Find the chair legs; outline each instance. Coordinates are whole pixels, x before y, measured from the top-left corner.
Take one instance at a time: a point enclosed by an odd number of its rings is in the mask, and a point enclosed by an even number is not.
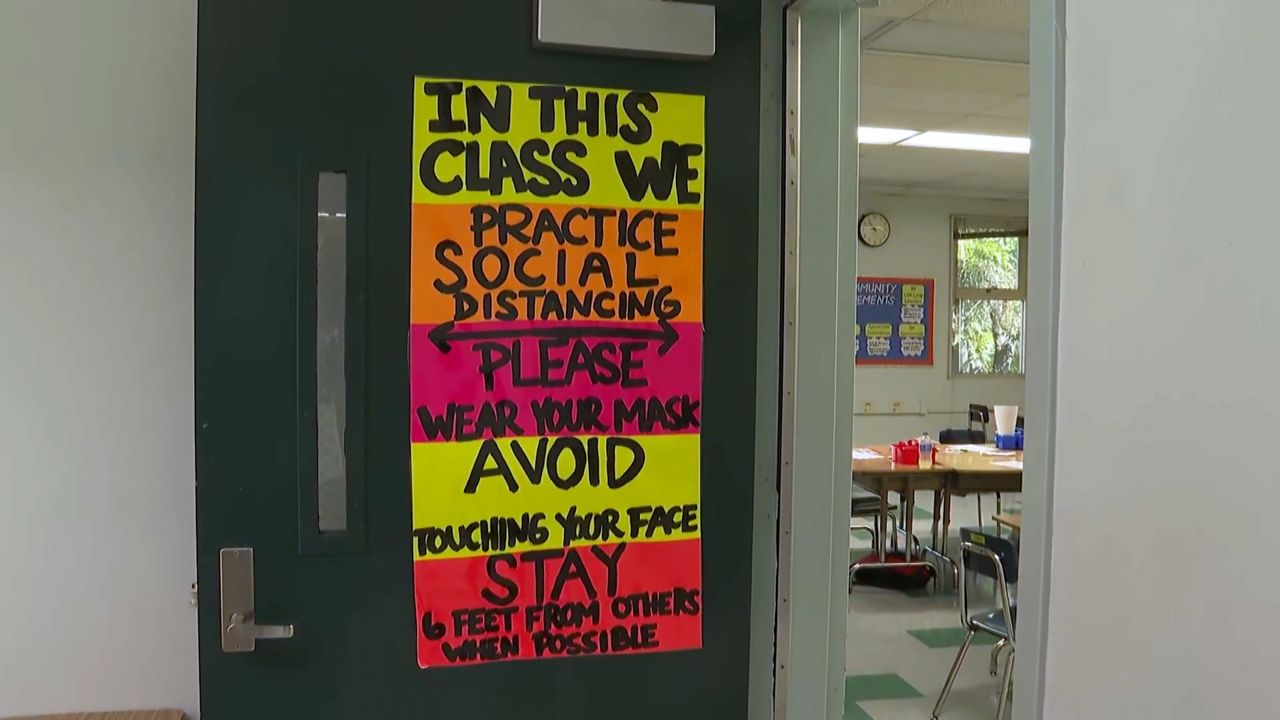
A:
[[[951,690],[959,670],[976,634],[971,628],[967,633],[954,661],[932,713],[931,718],[937,720]]]
[[[1013,672],[1015,655],[1014,651],[1011,651],[1005,666],[1003,681],[1001,685],[1000,696],[997,708],[996,720],[1004,720],[1004,715],[1012,689]]]
[[[989,670],[989,674],[993,677],[997,675],[998,671],[999,656],[1002,650],[1008,645],[1008,640],[1001,639],[992,647]]]
[[[1006,639],[1000,639],[992,649],[990,665],[990,675],[996,675],[1000,653],[1008,647],[1009,651],[1000,688],[1000,694],[997,707],[996,720],[1003,720],[1012,688],[1014,657],[1014,650]],[[963,661],[977,633],[969,629],[959,649],[931,715],[932,720],[938,719],[951,691]]]

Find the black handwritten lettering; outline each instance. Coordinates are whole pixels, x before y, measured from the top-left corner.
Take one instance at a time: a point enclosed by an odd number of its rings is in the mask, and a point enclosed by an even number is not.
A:
[[[442,527],[432,526],[415,528],[413,532],[418,557],[428,557],[453,552],[502,552],[522,544],[537,546],[545,544],[551,535],[545,524],[545,513],[525,513],[518,517],[494,516],[480,520]]]
[[[640,278],[637,273],[638,256],[634,253],[627,253],[626,258],[626,279],[625,283],[627,288],[653,287],[659,284],[658,278],[654,277]]]
[[[440,156],[447,154],[455,157],[463,155],[465,151],[464,143],[459,140],[445,138],[432,143],[424,150],[419,163],[419,177],[425,188],[434,194],[447,196],[460,192],[465,187],[462,177],[456,175],[448,180],[442,179],[437,171],[436,164]]]
[[[441,643],[441,649],[447,661],[451,663],[472,661],[479,660],[490,661],[516,657],[520,655],[519,636],[511,636],[489,637],[481,639],[469,638],[457,645],[447,642]]]
[[[583,540],[602,542],[609,542],[627,537],[619,525],[622,515],[618,510],[610,508],[599,512],[585,512],[580,515],[576,504],[563,513],[556,513],[554,517],[561,527],[562,533],[562,546],[568,547],[575,542]]]
[[[699,597],[701,591],[677,586],[669,590],[643,592],[613,597],[610,603],[610,613],[613,618],[622,620],[634,617],[644,618],[689,615],[698,615],[701,611]]]
[[[454,276],[454,281],[446,282],[440,279],[433,280],[433,287],[438,291],[444,294],[451,294],[459,292],[467,286],[467,277],[460,266],[455,263],[452,258],[460,257],[463,251],[460,245],[452,240],[444,239],[436,245],[434,253],[436,261],[444,268]]]
[[[436,117],[428,121],[428,130],[433,133],[451,133],[466,130],[466,125],[460,120],[455,118],[452,113],[452,98],[462,93],[463,89],[461,82],[424,82],[423,87],[423,93],[429,97],[434,96],[437,100],[437,108]]]
[[[512,90],[509,85],[501,84],[495,88],[495,97],[489,98],[479,86],[471,85],[466,88],[465,97],[467,116],[467,131],[471,134],[480,134],[483,130],[482,121],[498,133],[506,133],[510,131],[512,115]]]
[[[686,534],[696,532],[698,528],[697,504],[687,504],[674,506],[641,506],[628,508],[628,516],[631,539],[644,538],[651,539],[659,532],[668,537],[678,533]]]
[[[550,603],[529,605],[524,607],[524,630],[529,631],[539,628],[550,630],[570,628],[581,628],[588,624],[596,625],[601,622],[601,605],[599,600],[592,600],[588,602]]]
[[[482,587],[479,594],[488,602],[495,605],[508,605],[515,601],[519,594],[520,586],[513,577],[505,574],[500,570],[504,567],[510,570],[516,570],[518,563],[514,555],[508,554],[490,555],[486,562],[486,571],[489,581],[498,588],[497,592],[490,586]]]
[[[595,137],[600,134],[600,122],[601,118],[599,93],[592,91],[581,92],[575,88],[569,88],[566,93],[563,102],[564,125],[566,133],[570,135],[577,135],[581,133],[584,125],[586,136]]]
[[[620,543],[613,547],[612,552],[606,551],[603,546],[595,545],[590,547],[591,553],[606,567],[606,593],[611,596],[616,594],[619,574],[619,563],[627,548],[627,543]]]
[[[426,404],[415,409],[421,429],[428,440],[465,441],[488,437],[502,438],[511,435],[522,435],[525,431],[517,422],[519,407],[514,401],[502,400],[495,402],[486,400],[477,411],[474,405],[449,402],[442,414],[433,413]]]
[[[521,476],[530,486],[540,484],[543,474],[556,488],[570,490],[585,482],[590,487],[606,486],[611,489],[621,488],[640,477],[646,461],[646,452],[638,439],[608,436],[602,446],[599,437],[563,436],[550,439],[540,439],[531,458],[523,447],[518,450],[519,440],[509,440],[506,445],[516,457],[520,475],[513,470],[504,453],[504,445],[493,439],[485,439],[480,444],[463,492],[472,495],[478,490],[481,480],[492,477],[501,477],[510,493],[519,493]],[[604,473],[601,472],[601,452],[604,460]]]
[[[566,87],[555,85],[530,85],[527,91],[528,97],[539,104],[539,130],[545,134],[554,132],[557,126],[556,120],[557,116],[557,107],[556,103],[564,98],[566,93]]]
[[[658,102],[652,94],[645,92],[629,92],[622,98],[622,108],[632,125],[622,127],[619,134],[622,139],[631,144],[636,145],[647,143],[652,137],[653,126],[649,114],[656,113],[659,108]]]
[[[655,649],[659,647],[656,622],[643,624],[619,625],[601,629],[581,632],[575,631],[564,633],[541,631],[532,634],[535,656],[560,655],[570,656],[600,654]]]
[[[573,140],[563,140],[556,143],[552,150],[552,165],[562,173],[561,193],[569,197],[581,197],[589,191],[591,183],[589,175],[577,160],[587,157],[587,150],[585,145],[579,141]]]
[[[650,433],[656,428],[669,432],[679,432],[700,427],[699,414],[701,402],[687,395],[669,397],[664,401],[659,397],[638,398],[629,402],[619,398],[615,399],[613,406],[614,431],[620,433],[629,428],[633,427],[641,433]]]
[[[635,159],[629,151],[623,150],[615,152],[615,163],[619,176],[631,200],[639,202],[646,199],[650,194],[657,200],[669,200],[674,186],[677,202],[681,204],[695,204],[701,200],[701,194],[690,189],[690,185],[698,176],[698,172],[691,164],[691,158],[702,155],[702,146],[694,144],[682,144],[666,140],[661,146],[659,158],[644,157],[637,169]]]
[[[496,441],[492,439],[482,441],[464,488],[464,493],[473,494],[477,491],[481,478],[501,476],[512,493],[518,491],[519,487],[507,462]]]
[[[600,417],[604,408],[602,400],[596,397],[581,397],[563,400],[548,397],[530,402],[530,410],[534,417],[537,435],[557,434],[562,432],[581,433],[606,433],[608,428]]]
[[[648,342],[619,342],[609,339],[589,341],[577,335],[592,335],[655,336],[667,341],[667,329],[650,330],[643,328],[566,328],[533,329],[523,332],[446,330],[432,331],[432,339],[447,347],[449,342],[461,338],[477,339],[510,334],[542,334],[551,335],[532,342],[517,338],[504,342],[484,340],[472,343],[472,351],[477,357],[477,371],[483,376],[487,390],[492,391],[500,379],[514,387],[558,388],[570,386],[584,378],[593,386],[635,388],[648,386],[648,380],[643,373],[645,364],[642,353],[648,346]]]
[[[486,608],[457,608],[452,611],[453,635],[460,637],[470,635],[482,635],[503,632],[512,632],[514,628],[513,616],[518,612],[518,607]]]

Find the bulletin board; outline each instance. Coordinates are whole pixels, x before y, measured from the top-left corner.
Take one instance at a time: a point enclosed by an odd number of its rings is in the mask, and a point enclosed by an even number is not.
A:
[[[935,280],[926,278],[866,277],[857,278],[856,340],[857,344],[856,362],[860,365],[932,366],[934,351],[934,306]]]

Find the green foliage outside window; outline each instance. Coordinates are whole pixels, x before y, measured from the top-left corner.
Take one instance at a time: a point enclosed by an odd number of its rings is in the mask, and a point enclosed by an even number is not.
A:
[[[953,342],[955,346],[956,369],[963,374],[1014,374],[1022,372],[1024,317],[1025,301],[1021,299],[1008,299],[1009,291],[1019,296],[1021,280],[1020,254],[1021,242],[1019,236],[959,239],[956,245],[956,301],[953,311]],[[984,294],[996,295],[988,299]]]

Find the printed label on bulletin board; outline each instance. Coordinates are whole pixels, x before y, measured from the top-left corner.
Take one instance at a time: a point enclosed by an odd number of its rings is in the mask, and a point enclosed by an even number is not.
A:
[[[702,645],[700,462],[704,141],[704,97],[555,85],[415,78],[414,92],[411,295],[409,340],[414,581],[418,664],[422,667],[693,649]]]
[[[932,365],[934,340],[933,323],[934,279],[859,277],[857,281],[857,311],[856,316],[857,364],[870,365]]]

